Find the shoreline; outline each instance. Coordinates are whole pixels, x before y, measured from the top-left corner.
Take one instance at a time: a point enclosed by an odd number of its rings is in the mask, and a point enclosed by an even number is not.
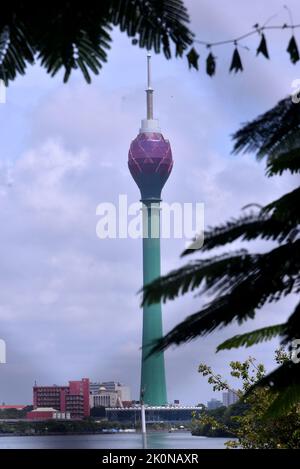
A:
[[[117,431],[118,432],[62,432],[58,432],[40,433],[42,434],[34,433],[30,434],[26,433],[0,433],[0,438],[3,437],[37,437],[42,436],[40,437],[55,436],[72,436],[76,435],[80,436],[85,435],[126,435],[124,436],[133,435],[142,435],[142,432],[121,432]],[[198,435],[192,435],[191,432],[183,431],[177,431],[171,433],[176,434],[189,433],[191,436],[195,436],[199,438],[210,438],[210,437]],[[168,431],[150,431],[146,434],[164,433],[168,434]],[[215,438],[224,438],[222,437],[212,437]]]

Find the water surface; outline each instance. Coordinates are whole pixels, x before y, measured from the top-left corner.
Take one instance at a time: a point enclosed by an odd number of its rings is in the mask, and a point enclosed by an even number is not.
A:
[[[142,438],[141,434],[129,434],[124,433],[120,434],[74,435],[29,436],[6,436],[0,437],[0,449],[56,449],[108,449],[143,448]],[[147,447],[155,449],[173,449],[177,448],[182,449],[225,449],[224,444],[229,438],[214,438],[193,436],[187,432],[170,433],[162,432],[155,432],[147,435]]]

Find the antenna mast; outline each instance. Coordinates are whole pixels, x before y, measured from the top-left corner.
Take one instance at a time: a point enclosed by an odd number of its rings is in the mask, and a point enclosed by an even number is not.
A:
[[[151,55],[148,51],[147,56],[147,78],[146,99],[146,118],[142,120],[141,124],[140,133],[161,133],[159,126],[158,120],[153,118],[153,89],[151,85]]]
[[[147,87],[146,91],[147,99],[147,120],[152,120],[153,118],[153,89],[151,86],[151,55],[149,52],[147,55]]]

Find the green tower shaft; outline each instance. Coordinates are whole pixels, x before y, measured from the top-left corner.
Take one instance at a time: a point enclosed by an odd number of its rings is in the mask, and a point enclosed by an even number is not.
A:
[[[153,90],[151,83],[150,53],[147,54],[147,77],[148,85],[146,90],[147,102],[147,118],[142,120],[139,134],[131,143],[128,156],[128,166],[131,174],[139,188],[141,193],[143,220],[143,285],[147,285],[160,276],[160,210],[161,192],[172,170],[173,162],[171,148],[169,140],[165,139],[160,130],[158,120],[153,118]],[[149,356],[149,353],[155,342],[163,336],[161,303],[143,306],[142,360],[141,367],[141,400],[146,404],[154,406],[165,405],[167,401],[164,354],[159,352]]]
[[[167,404],[167,399],[164,354],[161,352],[147,356],[154,341],[162,337],[163,333],[161,303],[156,304],[144,305],[143,310],[142,358],[141,377],[141,393],[145,404],[154,405],[163,405]],[[144,286],[160,276],[160,201],[143,201],[143,280]]]

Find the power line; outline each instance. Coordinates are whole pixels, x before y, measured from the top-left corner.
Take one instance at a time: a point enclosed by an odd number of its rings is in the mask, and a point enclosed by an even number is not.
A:
[[[297,43],[294,34],[294,30],[300,28],[300,24],[294,24],[292,12],[287,6],[284,6],[288,13],[289,19],[289,23],[285,23],[280,25],[271,25],[267,24],[277,15],[272,15],[263,25],[255,24],[251,30],[239,36],[229,39],[211,42],[196,37],[193,42],[193,45],[188,54],[186,54],[188,62],[189,68],[194,68],[198,70],[198,61],[200,56],[195,47],[198,45],[205,46],[209,51],[206,61],[206,72],[210,77],[216,74],[216,61],[217,59],[212,52],[212,48],[224,45],[231,44],[234,48],[229,70],[230,72],[234,71],[235,73],[243,71],[243,66],[239,50],[239,48],[243,48],[249,50],[249,47],[241,43],[244,39],[259,34],[260,41],[256,50],[256,55],[262,54],[266,59],[270,58],[268,50],[267,41],[265,35],[265,31],[278,30],[290,30],[292,33],[289,41],[286,50],[290,57],[290,61],[295,65],[300,59],[300,55]]]
[[[291,29],[291,30],[295,29],[300,28],[300,24],[293,25],[289,24],[282,24],[284,25],[263,26],[255,25],[254,27],[255,29],[248,32],[242,35],[232,39],[225,40],[213,42],[206,41],[198,39],[195,39],[194,42],[200,44],[204,45],[208,48],[227,44],[231,44],[238,45],[238,42],[250,36],[257,34],[261,34],[263,31],[268,30],[278,30]]]

